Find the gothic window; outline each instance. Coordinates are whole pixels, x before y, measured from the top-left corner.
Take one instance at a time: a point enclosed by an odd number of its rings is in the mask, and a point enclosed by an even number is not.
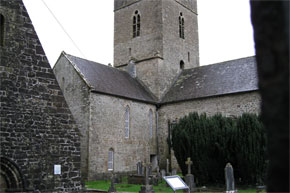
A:
[[[183,70],[184,69],[184,65],[185,65],[183,60],[181,60],[180,63],[180,69]]]
[[[153,112],[150,108],[149,115],[149,135],[151,139],[153,135]]]
[[[184,36],[184,19],[183,14],[184,13],[180,12],[179,21],[179,37],[183,39],[185,39]]]
[[[0,46],[4,46],[4,40],[5,36],[4,38],[5,28],[5,19],[3,15],[1,13],[0,16],[0,34],[1,32],[0,37]]]
[[[141,18],[138,10],[136,10],[133,17],[133,38],[140,36],[141,19]]]
[[[108,156],[108,171],[113,171],[114,167],[114,151],[111,147],[111,149],[109,149]]]
[[[126,106],[125,115],[125,138],[129,138],[130,124],[130,110],[129,106]]]

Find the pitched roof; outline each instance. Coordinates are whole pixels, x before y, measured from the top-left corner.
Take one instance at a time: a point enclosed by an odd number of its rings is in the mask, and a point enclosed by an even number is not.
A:
[[[87,84],[91,87],[91,92],[97,92],[116,96],[128,98],[151,103],[155,103],[155,99],[137,80],[133,78],[126,72],[119,70],[115,68],[84,59],[67,54],[63,52],[63,53],[73,65]]]
[[[253,91],[258,90],[257,78],[256,62],[255,57],[249,57],[245,58],[229,61],[224,62],[206,66],[203,66],[183,71],[172,86],[168,93],[162,98],[162,103],[169,103],[174,102],[214,96],[237,93],[242,92]]]

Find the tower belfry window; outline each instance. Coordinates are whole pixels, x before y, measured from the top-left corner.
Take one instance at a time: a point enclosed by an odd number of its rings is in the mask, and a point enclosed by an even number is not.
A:
[[[1,13],[0,16],[0,46],[4,46],[5,32],[5,19],[3,15]]]
[[[136,10],[133,17],[133,38],[140,36],[141,21],[141,17],[138,10]]]
[[[180,12],[179,19],[179,37],[183,39],[185,39],[184,36],[184,19],[183,14],[184,13]]]

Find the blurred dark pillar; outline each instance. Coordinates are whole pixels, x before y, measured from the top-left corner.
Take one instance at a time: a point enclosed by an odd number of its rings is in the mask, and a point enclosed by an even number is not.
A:
[[[267,191],[270,192],[289,192],[289,0],[280,1],[251,0],[251,16],[254,32],[254,36],[258,69],[260,91],[262,98],[262,120],[267,130],[268,140],[269,167],[268,170]]]

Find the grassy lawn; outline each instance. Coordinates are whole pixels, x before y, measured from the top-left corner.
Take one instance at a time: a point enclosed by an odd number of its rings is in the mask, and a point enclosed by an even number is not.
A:
[[[141,190],[140,185],[127,184],[127,181],[124,177],[123,182],[124,183],[119,184],[115,184],[115,185],[117,192],[133,192],[137,193]],[[86,182],[86,187],[90,189],[94,189],[103,190],[107,191],[109,189],[110,185],[110,181],[106,181],[105,180],[101,181],[94,181]],[[161,184],[160,182],[158,186],[153,186],[153,188],[155,191],[155,193],[174,193],[174,191],[169,187],[167,187],[165,182],[163,181]],[[238,193],[256,193],[256,190],[254,189],[249,189],[245,190],[238,190]],[[225,190],[219,191],[214,191],[208,190],[207,193],[214,193],[212,192],[219,193],[223,193],[224,191]],[[179,193],[183,192],[184,191],[180,190],[179,191],[175,191]]]

